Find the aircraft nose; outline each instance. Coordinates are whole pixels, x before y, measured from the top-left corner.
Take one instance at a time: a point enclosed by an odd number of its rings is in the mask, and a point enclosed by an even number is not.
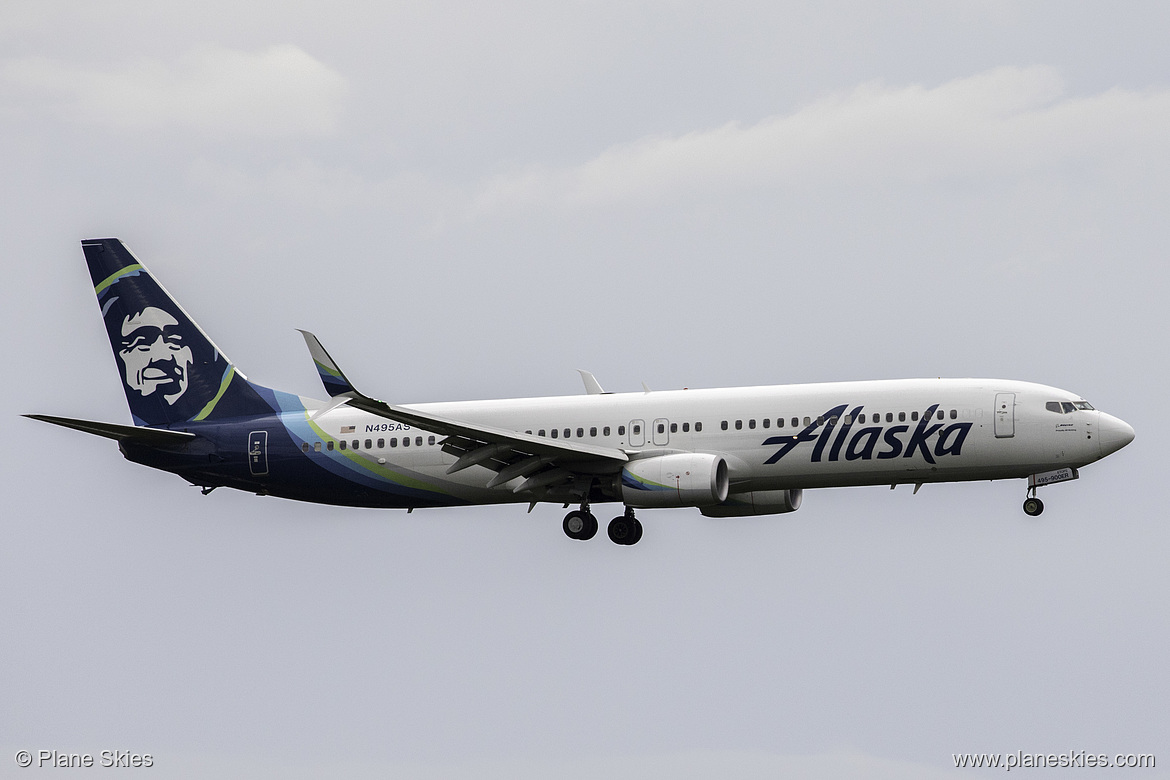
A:
[[[1129,444],[1135,437],[1134,429],[1129,425],[1120,419],[1105,413],[1099,413],[1098,432],[1099,443],[1102,458],[1117,451]]]

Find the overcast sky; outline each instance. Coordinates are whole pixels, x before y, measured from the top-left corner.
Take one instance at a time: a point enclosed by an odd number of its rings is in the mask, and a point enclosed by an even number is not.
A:
[[[0,390],[0,476],[7,497],[0,560],[0,776],[34,776],[12,763],[16,750],[150,752],[153,777],[254,776],[289,777],[954,777],[953,752],[1155,753],[1159,767],[1133,776],[1170,778],[1170,535],[1164,506],[1166,349],[1170,191],[1170,9],[1163,3],[460,3],[90,2],[5,0],[0,8],[0,223],[6,256],[0,324],[9,369]],[[809,491],[795,515],[711,521],[694,510],[642,511],[646,537],[635,548],[566,539],[559,506],[380,511],[303,505],[220,489],[206,498],[179,478],[125,462],[111,442],[20,418],[22,412],[130,422],[78,241],[120,236],[253,381],[309,396],[324,394],[296,327],[314,330],[362,390],[397,403],[583,393],[576,367],[592,370],[608,391],[923,376],[992,376],[1065,387],[1134,425],[1137,441],[1069,483],[1045,488],[1043,518],[1023,516],[1024,482]]]

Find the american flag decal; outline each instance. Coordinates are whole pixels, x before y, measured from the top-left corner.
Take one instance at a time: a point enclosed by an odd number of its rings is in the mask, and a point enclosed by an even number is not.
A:
[[[340,433],[343,434],[347,434],[354,433],[355,429],[355,426],[342,426]]]

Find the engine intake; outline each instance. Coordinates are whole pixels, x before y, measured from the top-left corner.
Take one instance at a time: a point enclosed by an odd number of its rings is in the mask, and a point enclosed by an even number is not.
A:
[[[717,505],[727,499],[729,490],[728,465],[721,456],[704,453],[681,453],[635,460],[628,463],[621,472],[621,493],[623,502],[628,506],[642,508],[665,507],[708,507]]]

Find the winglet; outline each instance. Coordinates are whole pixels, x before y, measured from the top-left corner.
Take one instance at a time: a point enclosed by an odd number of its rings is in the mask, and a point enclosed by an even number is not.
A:
[[[355,389],[328,353],[314,334],[305,330],[298,329],[303,336],[312,358],[315,364],[322,382],[329,395],[334,397],[348,393],[356,393]]]
[[[587,370],[578,369],[588,394],[604,394],[605,392],[593,374]]]

